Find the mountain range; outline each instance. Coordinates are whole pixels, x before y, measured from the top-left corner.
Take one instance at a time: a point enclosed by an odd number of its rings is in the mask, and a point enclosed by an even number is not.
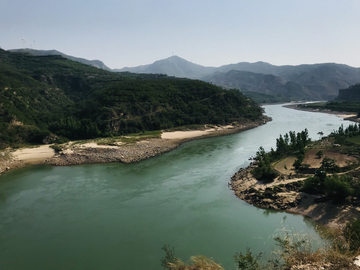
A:
[[[128,71],[136,73],[159,73],[177,77],[184,77],[206,81],[222,87],[228,89],[234,88],[249,93],[254,92],[280,96],[286,101],[299,100],[328,100],[336,98],[340,90],[360,82],[360,68],[356,68],[346,65],[333,63],[313,64],[308,64],[293,66],[289,65],[277,66],[264,62],[259,62],[253,63],[243,62],[217,67],[206,67],[189,62],[177,56],[173,56],[166,59],[157,61],[152,64],[130,68],[124,68],[116,71]]]
[[[66,58],[106,70],[116,72],[125,72],[155,74],[165,74],[173,77],[196,79],[211,83],[226,89],[237,89],[260,103],[305,100],[331,100],[337,97],[339,93],[339,89],[345,89],[360,82],[360,68],[356,68],[346,65],[333,63],[311,64],[306,64],[293,66],[289,65],[278,66],[263,62],[259,62],[253,63],[243,62],[215,67],[207,67],[190,62],[177,56],[172,56],[168,58],[156,61],[151,64],[134,67],[127,67],[120,69],[111,69],[102,62],[98,60],[89,60],[67,55],[55,50],[44,51],[28,49],[12,50],[13,51],[27,53],[31,55],[60,55]]]

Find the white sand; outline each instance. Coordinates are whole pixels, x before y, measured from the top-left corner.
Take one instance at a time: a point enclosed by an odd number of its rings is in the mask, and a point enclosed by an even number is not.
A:
[[[16,150],[16,151],[12,153],[13,157],[18,160],[22,161],[27,164],[33,164],[40,163],[45,160],[53,157],[55,153],[53,149],[48,146],[50,145],[42,145],[42,146],[35,148],[28,148]]]
[[[161,136],[162,139],[179,139],[192,138],[202,136],[208,134],[209,132],[213,132],[216,130],[214,129],[210,129],[206,130],[202,130],[186,131],[181,131],[167,132],[163,132]]]
[[[344,119],[347,118],[351,117],[355,117],[358,115],[356,114],[338,114],[337,116]]]
[[[80,144],[81,147],[97,148],[118,148],[117,146],[105,145],[99,145],[95,143],[86,143],[84,144]],[[120,144],[119,142],[118,144]]]
[[[217,126],[214,128],[212,128],[204,130],[181,131],[167,132],[163,132],[161,136],[162,139],[182,139],[199,137],[213,132],[222,131],[232,129],[234,129],[234,126],[230,125],[226,125],[228,126]]]

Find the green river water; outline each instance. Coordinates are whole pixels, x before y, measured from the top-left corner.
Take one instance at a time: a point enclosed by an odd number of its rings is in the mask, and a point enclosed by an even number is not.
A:
[[[174,151],[135,164],[125,165],[119,163],[57,167],[43,165],[28,167],[0,176],[0,270],[37,269],[161,269],[160,260],[165,254],[160,248],[166,244],[175,247],[176,255],[186,261],[193,255],[202,254],[213,258],[227,269],[235,269],[233,255],[237,252],[244,252],[248,246],[255,252],[264,251],[269,256],[274,245],[273,236],[285,228],[317,237],[313,222],[298,215],[268,211],[251,206],[237,198],[228,187],[229,178],[240,168],[249,165],[248,159],[263,145],[266,151],[275,146],[275,140],[279,135],[293,130],[297,132],[307,128],[311,137],[317,139],[317,132],[323,131],[326,135],[343,123],[345,127],[350,123],[332,115],[298,111],[284,108],[280,105],[265,106],[266,114],[274,119],[263,126],[234,135],[193,141],[182,145]]]

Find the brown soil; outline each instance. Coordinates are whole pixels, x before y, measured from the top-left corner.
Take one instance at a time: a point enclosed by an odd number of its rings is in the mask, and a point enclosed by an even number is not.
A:
[[[296,158],[294,157],[289,157],[287,158],[282,160],[277,163],[274,167],[276,170],[282,174],[289,175],[290,173],[293,174],[295,173],[295,168],[294,170],[293,163],[295,162]]]
[[[305,153],[305,157],[303,163],[304,164],[308,164],[311,166],[308,168],[319,168],[324,157],[327,157],[336,160],[336,164],[340,167],[344,167],[350,164],[354,164],[358,163],[357,158],[343,154],[339,153],[339,152],[336,148],[334,149],[310,149]],[[295,157],[288,157],[278,162],[274,167],[278,172],[284,175],[296,174],[293,164],[296,159]],[[316,154],[319,150],[323,151],[324,154],[322,158],[319,159]]]
[[[304,162],[302,163],[309,164],[311,168],[319,168],[324,157],[327,157],[336,160],[336,164],[340,167],[344,167],[348,165],[348,163],[358,163],[358,160],[354,157],[353,157],[339,153],[339,152],[336,148],[334,149],[323,149],[324,156],[321,159],[317,158],[316,154],[320,149],[310,149],[306,152]]]

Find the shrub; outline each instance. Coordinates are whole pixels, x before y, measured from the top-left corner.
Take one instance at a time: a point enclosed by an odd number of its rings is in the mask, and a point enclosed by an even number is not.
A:
[[[259,163],[258,167],[257,167],[251,171],[251,172],[256,179],[259,180],[264,180],[267,182],[272,182],[278,175],[276,171],[272,168],[270,164],[266,164],[262,163],[259,162]]]
[[[322,158],[324,154],[323,151],[319,150],[316,154],[316,156],[319,158],[317,159],[321,159]]]
[[[301,189],[301,191],[311,194],[319,194],[323,193],[324,188],[320,180],[317,176],[313,176],[315,177],[309,177],[304,181],[303,186]]]
[[[332,175],[334,176],[328,177],[326,178],[324,184],[327,194],[332,201],[336,203],[342,202],[346,200],[346,198],[354,193],[354,189],[351,186],[350,181],[351,181],[350,177],[349,177],[345,175],[339,176],[336,174]]]
[[[344,236],[346,240],[348,243],[350,250],[358,250],[360,247],[360,219],[354,219],[350,221],[349,221],[346,226],[344,230]]]
[[[341,171],[338,165],[336,165],[336,161],[337,160],[333,159],[327,157],[324,157],[323,161],[321,163],[321,168],[326,172],[333,173]]]
[[[190,259],[192,264],[188,265],[187,265],[180,260],[179,258],[175,257],[175,253],[174,248],[170,248],[169,246],[165,245],[162,249],[166,253],[165,257],[161,259],[161,265],[164,269],[171,270],[195,270],[199,269],[214,270],[224,270],[220,265],[216,263],[211,259],[204,256],[192,256]]]
[[[258,262],[262,255],[262,253],[256,254],[258,255],[253,255],[249,248],[247,248],[246,253],[244,256],[241,252],[236,254],[235,255],[234,257],[236,265],[237,265],[238,269],[243,270],[260,270],[261,268],[259,263]]]

